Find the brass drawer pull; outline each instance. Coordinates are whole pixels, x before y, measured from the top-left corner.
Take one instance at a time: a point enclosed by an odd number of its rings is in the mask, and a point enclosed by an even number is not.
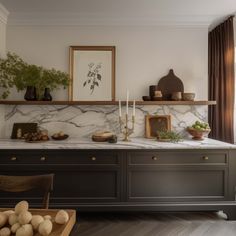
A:
[[[91,157],[92,162],[93,161],[96,161],[96,157]]]
[[[152,159],[153,160],[155,161],[159,159],[158,158],[157,156],[153,156]]]
[[[208,160],[209,158],[210,157],[204,156],[203,155],[203,160]]]
[[[15,157],[11,157],[11,161],[16,161],[18,159]]]
[[[41,156],[40,161],[45,161],[46,159],[46,157],[42,157]]]

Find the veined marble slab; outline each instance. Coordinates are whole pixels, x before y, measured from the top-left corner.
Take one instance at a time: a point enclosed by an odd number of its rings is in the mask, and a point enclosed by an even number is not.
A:
[[[77,138],[90,138],[93,132],[104,130],[109,130],[118,135],[120,134],[118,115],[118,106],[113,105],[99,106],[92,105],[74,106],[70,106],[56,105],[58,106],[46,105],[39,106],[33,105],[16,105],[18,106],[10,105],[5,107],[5,120],[4,124],[5,130],[5,134],[2,138],[9,138],[11,134],[13,123],[18,122],[37,122],[41,127],[47,129],[51,135],[52,134],[61,130],[70,135],[70,137]],[[191,125],[197,120],[207,122],[207,116],[208,106],[179,105],[177,106],[172,105],[154,106],[150,105],[142,106],[141,105],[136,107],[135,127],[135,131],[132,137],[144,137],[145,131],[145,115],[149,114],[158,115],[171,115],[172,121],[172,130],[179,132],[185,137],[187,136],[185,129],[186,127]],[[132,106],[130,109],[130,116],[132,113]],[[125,107],[123,107],[123,115],[125,112]]]
[[[89,139],[75,139],[69,138],[68,140],[60,141],[49,141],[37,143],[27,143],[22,140],[0,139],[0,150],[3,149],[190,149],[188,150],[195,149],[236,149],[236,145],[234,145],[215,140],[206,138],[205,140],[201,141],[196,141],[187,139],[177,143],[164,142],[160,142],[153,140],[142,138],[133,138],[131,142],[118,141],[118,143],[114,144],[107,143],[101,142],[94,142]]]

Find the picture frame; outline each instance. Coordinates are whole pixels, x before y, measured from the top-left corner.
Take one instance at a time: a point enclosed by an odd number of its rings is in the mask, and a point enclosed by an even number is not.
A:
[[[165,130],[166,131],[170,131],[171,129],[171,116],[169,115],[146,115],[145,118],[145,134],[146,138],[152,139],[157,138],[157,132]]]
[[[102,101],[115,101],[115,46],[70,46],[69,50],[69,54],[70,60],[69,59],[70,69],[70,77],[71,79],[69,89],[69,101],[88,101],[96,103]]]
[[[11,139],[15,139],[19,138],[17,137],[17,133],[20,129],[21,136],[24,137],[25,134],[28,133],[33,133],[37,132],[38,124],[36,123],[14,123],[13,126],[11,135]]]

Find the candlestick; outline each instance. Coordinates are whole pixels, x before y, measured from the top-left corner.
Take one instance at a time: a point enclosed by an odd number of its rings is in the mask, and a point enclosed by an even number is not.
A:
[[[133,102],[133,116],[135,116],[135,99]]]
[[[132,125],[130,129],[129,126],[129,118],[127,114],[126,113],[124,119],[121,118],[123,117],[119,117],[120,128],[120,132],[123,133],[124,137],[123,141],[130,141],[129,136],[134,132],[134,128],[135,118],[132,114],[132,121],[131,119]]]
[[[119,117],[123,116],[122,115],[121,110],[121,101],[119,99]]]
[[[128,109],[129,103],[128,105],[129,101],[129,90],[127,90],[126,104],[126,113],[128,116]]]

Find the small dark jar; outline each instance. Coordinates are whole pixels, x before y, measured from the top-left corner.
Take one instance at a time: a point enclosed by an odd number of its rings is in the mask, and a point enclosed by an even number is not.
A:
[[[50,89],[49,88],[45,88],[44,95],[42,100],[45,101],[52,101],[52,97],[50,93]]]

